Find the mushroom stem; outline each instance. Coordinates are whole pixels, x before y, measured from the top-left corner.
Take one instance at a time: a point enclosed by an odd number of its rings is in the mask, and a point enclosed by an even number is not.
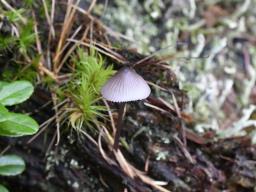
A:
[[[125,109],[124,111],[125,107],[125,103],[120,103],[119,109],[118,112],[118,119],[116,129],[115,137],[114,142],[113,149],[116,150],[118,149],[119,141],[121,133],[121,131],[123,120]]]

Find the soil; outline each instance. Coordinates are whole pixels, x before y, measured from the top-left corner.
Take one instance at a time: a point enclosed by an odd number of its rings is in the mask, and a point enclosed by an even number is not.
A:
[[[171,191],[235,191],[244,192],[254,191],[256,186],[256,146],[251,144],[251,140],[248,136],[223,139],[216,140],[214,131],[208,131],[203,134],[196,133],[189,128],[195,124],[193,117],[182,110],[188,105],[189,99],[186,92],[180,89],[178,80],[174,72],[164,67],[169,65],[153,56],[135,67],[137,72],[150,82],[154,82],[165,90],[161,93],[167,98],[175,97],[177,101],[177,107],[180,112],[167,106],[159,97],[159,93],[155,91],[144,101],[132,102],[127,104],[125,119],[122,129],[122,135],[125,145],[119,146],[127,162],[158,182],[165,181],[164,187]],[[21,175],[13,177],[0,177],[1,182],[12,192],[111,192],[129,191],[134,192],[149,192],[160,191],[136,177],[129,176],[119,164],[110,164],[98,149],[86,136],[79,134],[72,130],[66,121],[61,125],[61,139],[59,144],[55,146],[56,126],[53,121],[41,134],[31,141],[31,137],[15,138],[0,138],[0,151],[17,154],[26,161],[26,170]],[[25,112],[30,114],[41,124],[55,115],[51,95],[51,89],[40,83],[36,88],[33,97],[23,104],[13,109],[14,111]],[[112,49],[126,59],[125,63],[133,63],[146,57],[135,50],[125,49]],[[115,156],[109,148],[107,141],[103,140],[102,147],[110,158],[115,161]],[[106,57],[106,61],[111,61],[118,70],[123,64],[112,58]],[[4,53],[0,59],[1,67],[10,53]],[[116,109],[117,105],[113,103],[109,103],[111,109]],[[99,136],[87,131],[97,141]],[[89,18],[81,18],[75,22],[86,21]],[[19,6],[18,1],[12,1],[13,6]],[[56,20],[62,20],[63,15],[59,15]],[[64,73],[69,69],[66,67],[60,72]],[[111,127],[110,122],[106,121],[105,125]],[[117,113],[113,113],[115,122]],[[149,105],[157,107],[155,108],[149,107]]]

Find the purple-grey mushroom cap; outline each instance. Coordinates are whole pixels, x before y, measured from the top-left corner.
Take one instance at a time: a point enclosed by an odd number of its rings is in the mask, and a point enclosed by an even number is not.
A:
[[[134,69],[127,67],[123,67],[125,68],[120,69],[115,75],[110,78],[102,88],[101,91],[102,96],[107,100],[114,102],[126,102],[140,100],[147,98],[150,94],[151,91],[149,86],[145,80],[139,75],[136,73]]]

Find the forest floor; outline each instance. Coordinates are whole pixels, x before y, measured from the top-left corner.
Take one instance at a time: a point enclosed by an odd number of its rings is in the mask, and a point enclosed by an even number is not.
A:
[[[1,22],[7,17],[8,23],[1,24],[0,35],[0,81],[29,80],[35,87],[34,94],[28,101],[11,109],[18,112],[28,113],[36,119],[41,128],[35,135],[18,138],[0,137],[0,154],[17,154],[26,161],[26,169],[21,175],[13,177],[0,177],[0,182],[12,192],[139,192],[198,191],[256,191],[256,185],[256,7],[256,0],[205,1],[197,0],[122,0],[105,1],[45,0],[8,0],[0,0]],[[134,68],[151,86],[151,95],[145,100],[127,103],[122,130],[119,150],[113,150],[113,138],[116,131],[117,111],[119,104],[106,101],[98,94],[89,95],[87,86],[98,87],[94,83],[99,82],[125,65],[135,64]],[[85,80],[90,70],[98,71],[90,82]],[[101,62],[106,68],[95,68]],[[80,69],[84,63],[92,66],[85,68]],[[13,30],[20,33],[16,38]],[[84,80],[84,73],[88,73]]]

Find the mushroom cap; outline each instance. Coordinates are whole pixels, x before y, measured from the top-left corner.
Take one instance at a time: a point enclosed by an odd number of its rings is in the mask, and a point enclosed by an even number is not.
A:
[[[149,86],[145,80],[139,75],[136,73],[134,69],[128,67],[124,67],[118,71],[115,75],[110,78],[102,88],[101,91],[102,94],[105,99],[114,102],[124,102],[140,100],[144,99],[148,97],[151,91]]]

